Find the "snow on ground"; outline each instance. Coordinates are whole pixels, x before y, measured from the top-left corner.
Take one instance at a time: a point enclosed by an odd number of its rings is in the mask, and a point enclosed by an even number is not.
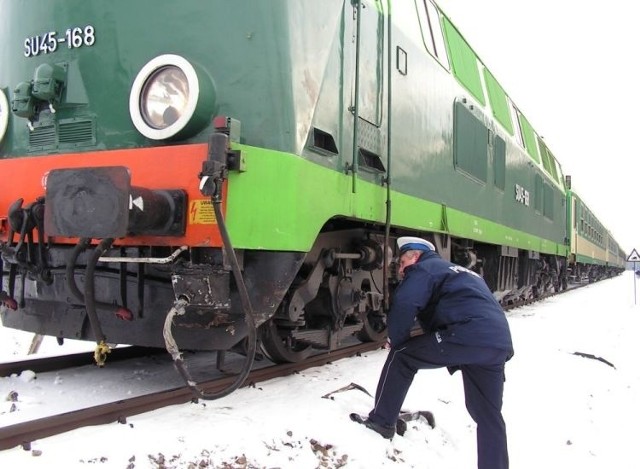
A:
[[[86,428],[33,442],[30,452],[19,448],[0,451],[0,467],[131,468],[412,468],[462,469],[476,467],[475,425],[466,412],[460,374],[450,376],[446,370],[419,371],[405,402],[406,410],[432,410],[436,417],[436,428],[432,430],[424,420],[411,423],[404,437],[397,436],[390,442],[348,419],[349,412],[368,413],[373,399],[359,390],[340,392],[327,399],[321,396],[354,382],[373,393],[387,352],[381,350],[239,390],[220,400],[178,405],[128,418],[127,424],[112,424]],[[504,410],[508,431],[512,469],[566,468],[638,468],[634,429],[640,419],[640,342],[636,339],[640,325],[640,307],[634,301],[634,274],[626,274],[508,313],[516,354],[507,365]],[[6,397],[12,388],[21,388],[14,412],[38,409],[43,394],[59,394],[63,388],[55,376],[27,373],[0,379],[0,390]],[[32,336],[0,327],[0,356],[9,361],[28,349]],[[11,404],[0,402],[0,426],[10,419]],[[90,395],[91,381],[73,396],[82,405],[82,395]],[[40,353],[49,353],[57,347],[54,340],[45,340]],[[71,344],[63,348],[86,348],[85,344]],[[141,377],[152,371],[140,369]]]

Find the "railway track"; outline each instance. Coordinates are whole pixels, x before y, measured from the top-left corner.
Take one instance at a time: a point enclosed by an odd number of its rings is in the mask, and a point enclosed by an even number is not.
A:
[[[91,365],[95,363],[92,352],[82,352],[65,355],[45,357],[37,357],[11,362],[0,362],[0,377],[5,377],[14,374],[19,374],[27,369],[37,373],[48,372],[86,365]],[[138,357],[166,353],[164,349],[131,346],[131,347],[114,348],[108,355],[108,361],[113,362],[126,360]]]
[[[32,441],[55,435],[86,426],[105,424],[115,422],[125,423],[128,417],[168,406],[197,400],[190,389],[184,385],[129,398],[119,399],[115,401],[0,427],[0,451],[18,446],[29,449]],[[254,386],[258,383],[274,378],[284,376],[379,348],[381,343],[362,343],[335,351],[317,354],[302,363],[265,366],[251,371],[243,386]],[[92,356],[89,352],[67,356],[37,359],[8,363],[0,363],[0,376],[8,376],[26,369],[41,372],[56,370],[66,367],[81,366],[92,362]],[[114,354],[109,356],[109,361],[125,360],[154,353],[158,353],[158,349],[148,349],[140,347],[129,347],[113,350]],[[228,375],[203,382],[198,385],[203,392],[212,393],[223,390],[234,381],[235,376]],[[584,284],[571,284],[568,289],[558,293],[549,293],[538,298],[517,302],[504,307],[506,311],[537,302],[588,285]]]
[[[21,446],[28,450],[33,441],[87,426],[105,424],[115,422],[125,423],[128,417],[172,405],[196,401],[191,390],[187,386],[168,389],[130,398],[126,398],[103,404],[0,427],[0,450]],[[381,343],[362,343],[331,352],[317,354],[302,363],[266,366],[252,371],[243,386],[254,386],[258,383],[274,378],[285,376],[310,368],[323,365],[337,360],[380,348]],[[234,380],[236,376],[225,376],[198,384],[203,391],[211,393],[222,390]]]
[[[559,292],[552,292],[543,294],[536,298],[529,299],[516,301],[512,303],[503,306],[504,311],[509,311],[514,309],[532,304],[552,297],[558,295],[572,291],[592,284],[586,282],[584,283],[573,283],[568,285],[567,289],[563,290]]]

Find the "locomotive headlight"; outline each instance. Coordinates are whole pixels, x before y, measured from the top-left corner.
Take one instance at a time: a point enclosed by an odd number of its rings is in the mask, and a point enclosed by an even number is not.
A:
[[[185,74],[178,67],[169,66],[157,70],[146,82],[141,93],[140,106],[143,118],[146,124],[157,129],[164,129],[175,123],[187,111],[189,103],[189,83]]]
[[[201,130],[211,119],[215,111],[215,97],[214,86],[211,78],[182,57],[175,55],[162,55],[153,59],[144,66],[138,74],[133,84],[129,102],[130,114],[135,127],[146,137],[156,140],[187,138]]]
[[[7,97],[3,89],[0,89],[0,143],[2,142],[8,126],[9,110],[9,105]]]

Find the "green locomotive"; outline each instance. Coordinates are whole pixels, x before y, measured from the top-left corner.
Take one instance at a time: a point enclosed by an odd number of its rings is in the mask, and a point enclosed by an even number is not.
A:
[[[385,307],[395,283],[392,260],[396,237],[414,234],[432,239],[442,256],[481,273],[503,303],[563,288],[582,259],[570,257],[567,193],[560,164],[454,25],[430,0],[322,0],[182,1],[0,0],[0,170],[7,181],[0,197],[3,275],[1,320],[5,326],[63,338],[164,347],[213,350],[250,349],[256,340],[273,361],[302,361],[314,348],[335,349],[351,336],[373,342],[385,336]]]

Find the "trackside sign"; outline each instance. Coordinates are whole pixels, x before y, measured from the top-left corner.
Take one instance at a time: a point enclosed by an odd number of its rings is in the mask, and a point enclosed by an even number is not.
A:
[[[634,248],[630,254],[627,258],[627,261],[630,262],[640,262],[640,255],[635,248]]]

